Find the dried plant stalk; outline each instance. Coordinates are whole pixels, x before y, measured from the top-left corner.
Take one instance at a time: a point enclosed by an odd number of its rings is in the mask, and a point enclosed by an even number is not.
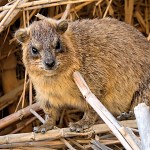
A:
[[[37,1],[29,2],[22,4],[18,5],[16,8],[16,9],[20,9],[24,8],[26,10],[25,8],[30,8],[34,9],[36,7],[41,5],[42,8],[44,8],[45,4],[55,4],[50,6],[55,6],[68,4],[73,3],[79,3],[89,1],[99,1],[97,0],[75,0],[73,1],[69,0],[65,2],[66,1],[58,0],[43,0],[41,1]],[[11,8],[13,6],[9,5],[11,6],[4,6],[0,7],[0,11],[7,10]]]
[[[106,10],[103,16],[103,18],[105,18],[110,7],[112,2],[112,0],[110,0]]]
[[[67,4],[66,9],[61,18],[62,20],[67,19],[68,15],[69,15],[72,4]]]
[[[18,4],[20,0],[17,0],[14,5],[13,5],[9,11],[0,23],[0,28],[3,28],[3,26],[5,22],[13,11],[14,11],[15,8]]]
[[[16,9],[15,9],[19,2],[20,2],[20,4],[29,1],[27,0],[22,0],[24,1],[17,0],[13,6],[11,6],[11,8],[3,19],[0,23],[0,34],[3,30],[4,31],[5,28],[9,25],[10,25],[10,24],[13,20],[20,12],[20,10]]]
[[[41,6],[41,5],[30,7],[25,8],[24,10],[28,10],[39,9],[44,8],[57,6],[69,4],[75,4],[85,2],[93,2],[98,0],[76,0],[70,1],[72,0],[68,1],[62,1],[58,3],[46,4]]]
[[[132,22],[133,13],[134,5],[134,0],[126,0],[125,3],[125,22],[129,23],[130,25]]]
[[[146,103],[140,103],[142,104],[137,104],[139,105],[135,107],[134,110],[138,126],[140,135],[141,136],[142,148],[144,150],[149,150],[150,148],[150,127],[149,129],[150,123],[150,107],[145,104]]]
[[[23,84],[21,84],[21,85],[17,87],[13,90],[12,90],[6,94],[4,96],[0,97],[0,110],[1,110],[11,104],[16,100],[16,96],[17,98],[20,94],[21,96],[21,93],[23,89]]]
[[[93,2],[94,1],[90,2],[92,1],[88,2],[86,2],[77,6],[72,8],[70,11],[71,12],[77,11],[75,12],[77,12],[84,7]],[[57,14],[57,15],[53,17],[56,19],[62,18],[60,17],[64,14],[63,13],[59,13],[61,14]]]
[[[83,136],[87,136],[93,134],[105,133],[111,130],[105,125],[107,124],[99,124],[97,125],[93,125],[89,130],[88,128],[87,132],[83,133],[70,132],[70,130],[69,128],[55,129],[48,131],[44,134],[40,133],[29,133],[13,134],[2,136],[0,136],[0,145],[3,144],[15,143],[20,142],[38,141],[45,140],[52,140],[59,139],[63,137],[65,138],[68,137]],[[122,121],[120,122],[122,125],[134,128],[137,128],[136,121],[134,120],[130,120],[126,121]],[[30,109],[29,106],[28,109]],[[1,126],[1,121],[0,124]]]
[[[98,114],[109,127],[111,130],[122,144],[125,148],[131,150],[133,149],[140,150],[140,149],[136,143],[135,143],[134,139],[128,132],[125,127],[122,127],[112,115],[105,107],[96,97],[90,90],[86,83],[79,72],[75,71],[73,77],[74,75],[74,80],[82,94],[86,100]]]
[[[30,109],[32,109],[36,111],[38,111],[42,109],[39,107],[39,103],[36,103],[32,105],[20,110],[19,111],[8,116],[0,120],[0,129],[1,129],[13,123],[18,120],[24,118],[22,117],[26,117],[30,115],[31,114]]]
[[[17,133],[18,132],[33,122],[36,118],[37,117],[32,117],[32,118],[27,121],[26,121],[24,125],[16,129],[9,134],[12,134]]]

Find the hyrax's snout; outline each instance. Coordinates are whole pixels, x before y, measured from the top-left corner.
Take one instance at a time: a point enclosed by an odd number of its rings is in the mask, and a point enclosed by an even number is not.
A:
[[[55,54],[51,54],[53,53],[48,50],[44,50],[43,61],[44,68],[47,70],[53,70],[55,67],[56,63],[56,59],[54,55]]]
[[[44,64],[46,69],[51,69],[49,70],[53,69],[54,65],[55,67],[56,62],[54,58],[50,58],[52,59],[46,59],[44,60]]]

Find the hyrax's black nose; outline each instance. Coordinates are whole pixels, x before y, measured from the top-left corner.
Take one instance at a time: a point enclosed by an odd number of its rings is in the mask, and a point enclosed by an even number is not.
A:
[[[50,69],[55,66],[55,60],[46,60],[45,62],[45,66]]]

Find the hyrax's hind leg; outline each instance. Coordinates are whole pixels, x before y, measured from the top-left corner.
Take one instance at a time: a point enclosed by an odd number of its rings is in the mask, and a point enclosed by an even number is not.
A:
[[[150,83],[144,88],[142,89],[144,90],[138,91],[135,93],[134,94],[131,105],[129,112],[124,112],[120,114],[117,118],[119,120],[126,120],[131,119],[129,120],[134,119],[135,119],[134,111],[134,107],[135,107],[140,103],[144,103],[148,106],[150,106]]]
[[[118,121],[129,120],[135,119],[135,116],[133,110],[131,112],[131,110],[128,112],[122,112],[118,117],[117,115],[117,119]]]
[[[86,129],[92,126],[95,122],[97,118],[97,115],[95,111],[93,110],[87,110],[89,111],[85,111],[84,114],[83,118],[77,122],[73,123],[71,122],[69,125],[71,131],[81,132]]]
[[[49,109],[45,111],[44,109],[45,113],[45,123],[44,124],[40,126],[34,127],[33,131],[37,133],[38,132],[44,133],[49,130],[53,129],[56,124],[57,119],[58,121],[59,116],[59,112],[56,108],[52,107],[49,108]]]

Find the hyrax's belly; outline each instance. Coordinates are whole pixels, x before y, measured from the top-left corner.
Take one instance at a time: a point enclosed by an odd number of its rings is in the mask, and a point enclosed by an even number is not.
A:
[[[83,97],[78,89],[78,88],[75,84],[75,83],[70,82],[69,84],[67,81],[67,84],[62,84],[62,81],[61,84],[58,84],[58,81],[56,85],[50,85],[50,84],[46,86],[44,85],[42,89],[41,87],[43,86],[37,87],[36,92],[37,90],[37,99],[42,103],[46,103],[47,101],[49,102],[51,106],[55,107],[59,107],[59,108],[67,106],[69,106],[77,108],[84,110],[87,109],[87,103],[85,99]]]
[[[75,94],[69,93],[64,93],[61,95],[56,95],[58,96],[54,95],[50,95],[49,97],[49,101],[51,104],[52,105],[56,107],[63,107],[68,106],[78,108],[80,109],[81,108],[84,110],[86,106],[87,105],[85,100],[81,97],[79,93],[73,93]]]

